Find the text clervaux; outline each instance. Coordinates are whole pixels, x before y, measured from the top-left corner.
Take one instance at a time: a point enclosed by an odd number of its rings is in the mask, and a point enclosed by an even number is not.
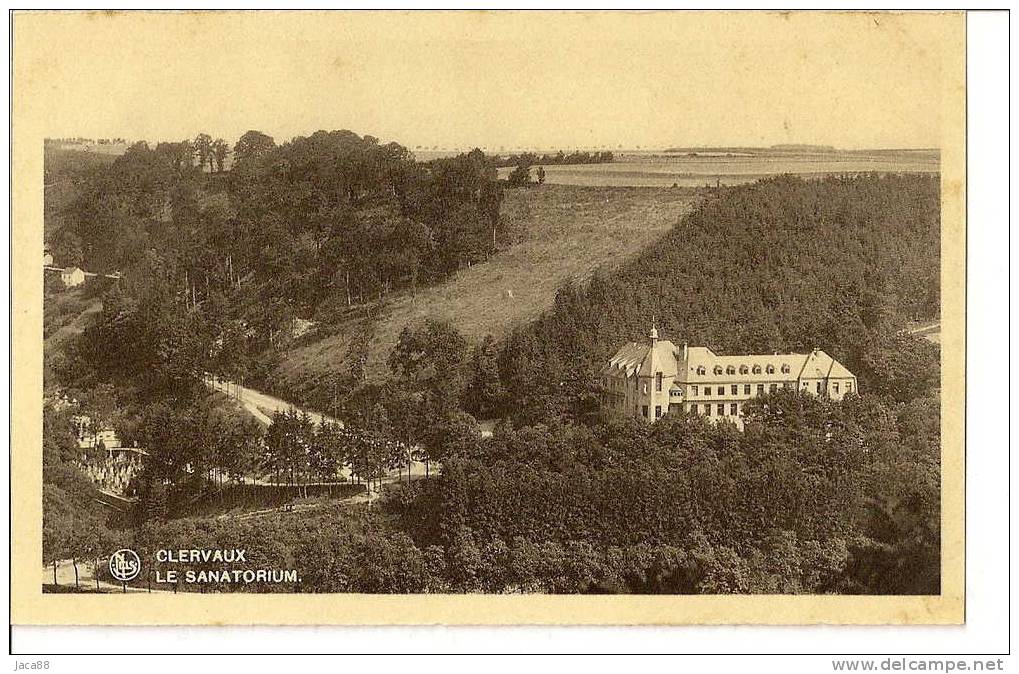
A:
[[[209,562],[228,563],[237,563],[246,562],[246,550],[242,549],[181,549],[177,550],[161,549],[157,551],[156,558],[158,562],[183,563]]]

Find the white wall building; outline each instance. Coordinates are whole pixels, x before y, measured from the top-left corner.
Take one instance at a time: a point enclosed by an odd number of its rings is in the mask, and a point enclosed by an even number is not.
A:
[[[716,420],[727,418],[743,429],[743,406],[751,399],[782,388],[798,390],[837,399],[858,390],[856,377],[839,362],[819,349],[807,354],[743,355],[721,356],[706,347],[677,346],[670,341],[659,339],[656,328],[652,328],[647,342],[626,344],[611,358],[601,372],[605,404],[608,410],[622,416],[634,416],[652,422],[670,412],[689,412],[704,415]]]
[[[86,277],[84,271],[77,267],[69,267],[61,270],[61,279],[65,287],[69,288],[77,286],[85,282]]]

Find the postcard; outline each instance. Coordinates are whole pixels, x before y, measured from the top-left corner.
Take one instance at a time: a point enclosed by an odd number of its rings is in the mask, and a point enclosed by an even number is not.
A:
[[[17,624],[956,624],[964,621],[965,16],[959,12],[377,11],[23,12],[13,13],[12,621]]]

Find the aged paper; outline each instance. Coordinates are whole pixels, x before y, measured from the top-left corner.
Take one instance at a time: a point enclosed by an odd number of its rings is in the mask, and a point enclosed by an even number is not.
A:
[[[12,622],[22,624],[954,624],[964,622],[965,20],[963,13],[709,12],[20,12],[13,18],[12,223]],[[812,324],[794,278],[764,302],[788,312],[773,327],[754,304],[702,311],[724,280],[673,290],[665,273],[648,285],[626,264],[669,243],[668,232],[689,213],[723,213],[757,186],[778,200],[819,199],[804,219],[836,237],[810,250],[843,245],[848,263],[901,246],[903,279],[849,290],[855,323],[825,304]],[[855,471],[845,483],[823,463],[783,464],[792,495],[822,472],[837,493],[817,507],[819,522],[844,518],[849,526],[765,520],[769,532],[721,533],[672,502],[623,515],[654,534],[625,542],[612,532],[609,468],[635,471],[626,450],[613,459],[561,458],[600,433],[599,451],[628,446],[627,433],[664,444],[647,464],[650,485],[689,484],[691,504],[704,497],[688,463],[671,465],[679,446],[722,448],[726,423],[741,450],[718,478],[753,481],[756,452],[780,436],[769,411],[782,404],[821,406],[828,419],[867,419],[866,404],[895,419],[897,438],[877,450],[866,430],[808,426],[812,451],[843,442]],[[939,404],[940,462],[917,464],[902,485],[883,486],[885,532],[925,527],[941,565],[922,564],[926,549],[876,537],[873,518],[843,513],[871,501],[855,492],[896,473],[875,452],[895,454],[930,430],[919,420]],[[940,395],[911,389],[913,376],[886,382],[880,368],[908,367],[848,338],[860,324],[874,341],[923,339],[938,343]],[[532,346],[558,330],[559,287],[610,288],[630,309],[593,310],[594,293],[574,296],[581,321],[550,348]],[[918,223],[925,189],[940,200],[939,266],[924,265],[923,231],[911,239],[895,232]],[[863,257],[838,234],[869,220],[872,207],[888,219]],[[74,510],[80,484],[91,484],[104,522]],[[765,216],[745,215],[716,245],[733,246]],[[203,429],[211,417],[230,429],[210,460]],[[784,243],[761,229],[771,251],[742,268],[767,268]],[[74,442],[44,444],[43,412]],[[941,480],[934,506],[910,490],[922,480]],[[458,471],[466,475],[461,519],[450,516]],[[580,375],[564,353],[580,344],[591,366]],[[546,515],[513,514],[546,502],[573,504]],[[548,376],[522,384],[524,354]],[[393,387],[406,394],[407,429],[399,425]],[[562,512],[592,511],[581,535]],[[156,296],[168,298],[164,314],[136,313]],[[699,443],[660,439],[653,428],[672,428]],[[517,464],[485,452],[496,446],[521,453]],[[811,288],[843,287],[829,268]],[[129,382],[118,368],[135,355],[141,362]],[[431,493],[445,505],[416,521]],[[554,485],[592,485],[589,499]],[[866,314],[864,297],[897,319]],[[248,458],[226,465],[242,444]]]

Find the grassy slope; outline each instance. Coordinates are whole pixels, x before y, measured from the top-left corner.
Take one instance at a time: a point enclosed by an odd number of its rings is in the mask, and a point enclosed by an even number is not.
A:
[[[499,338],[517,325],[532,320],[551,305],[557,288],[568,279],[585,280],[600,266],[618,264],[674,226],[690,208],[695,196],[690,190],[668,188],[590,187],[547,185],[540,188],[507,191],[503,207],[503,225],[517,242],[485,263],[464,270],[446,282],[418,292],[416,296],[406,291],[386,299],[373,318],[337,320],[326,329],[327,335],[291,348],[270,378],[283,390],[307,400],[320,380],[331,371],[343,368],[350,338],[359,330],[372,331],[368,364],[369,374],[381,374],[387,357],[404,326],[432,317],[447,320],[472,340],[490,334]]]
[[[72,289],[48,293],[44,298],[44,348],[46,352],[54,351],[64,342],[82,333],[92,321],[92,317],[102,311],[101,293],[103,288],[108,287],[108,281],[93,278],[84,284]]]

